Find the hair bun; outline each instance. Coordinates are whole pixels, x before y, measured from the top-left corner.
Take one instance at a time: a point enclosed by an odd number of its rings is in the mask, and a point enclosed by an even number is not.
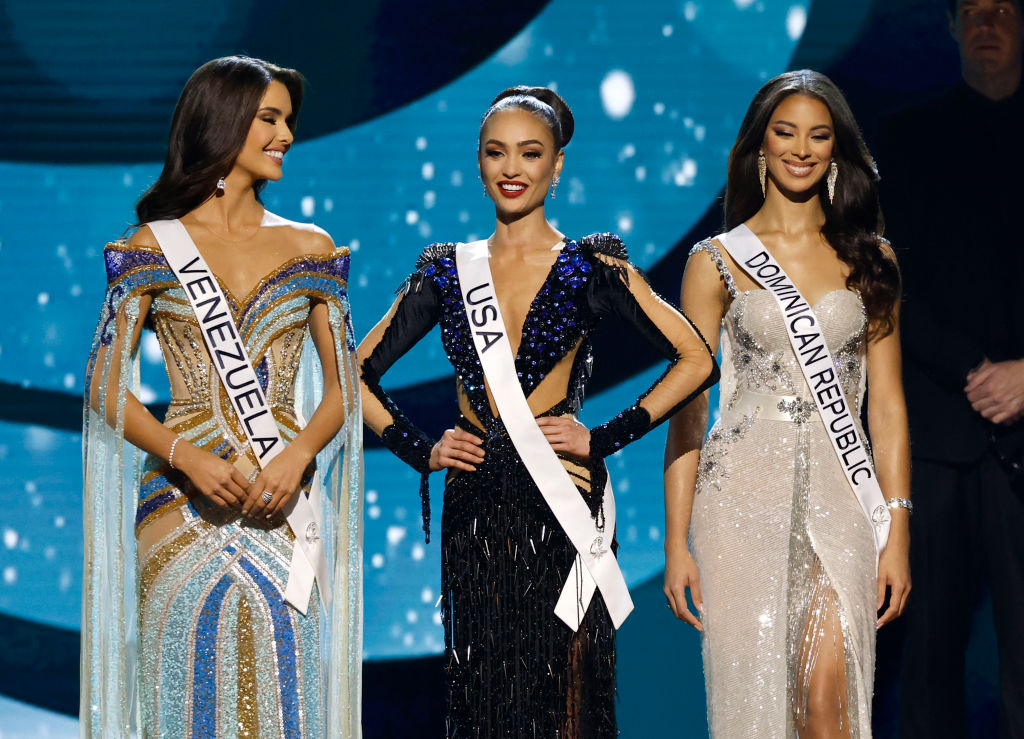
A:
[[[574,118],[570,108],[564,99],[552,89],[541,86],[517,85],[504,90],[496,96],[489,106],[491,108],[504,99],[517,96],[534,98],[552,108],[558,122],[561,134],[560,149],[568,144],[574,134]]]

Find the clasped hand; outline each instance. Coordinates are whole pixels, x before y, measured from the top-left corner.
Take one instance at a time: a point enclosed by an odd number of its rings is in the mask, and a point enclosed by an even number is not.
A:
[[[974,410],[993,423],[1010,425],[1024,417],[1024,360],[1014,360],[991,362],[986,359],[980,366],[969,373],[964,391]]]
[[[270,519],[277,515],[281,510],[301,488],[302,478],[311,460],[306,459],[295,447],[288,446],[263,469],[252,483],[232,464],[209,452],[188,444],[179,449],[176,467],[187,476],[197,490],[212,503],[220,508],[239,510],[242,515],[251,519]],[[264,490],[271,493],[269,503],[263,497]]]
[[[483,440],[472,434],[461,429],[447,429],[431,451],[428,469],[435,471],[446,468],[474,471],[484,460]],[[590,454],[590,430],[572,416],[545,416],[535,420],[554,451],[570,455],[588,461]]]

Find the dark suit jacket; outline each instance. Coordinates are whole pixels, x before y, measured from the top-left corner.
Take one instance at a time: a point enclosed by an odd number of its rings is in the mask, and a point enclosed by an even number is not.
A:
[[[1008,451],[1024,448],[1024,423],[998,429],[972,410],[963,392],[967,373],[986,357],[993,361],[1024,358],[1024,89],[1006,101],[992,102],[961,83],[940,98],[888,117],[880,128],[877,153],[887,234],[900,260],[904,286],[902,325],[905,381],[913,456],[952,463],[972,462],[984,453],[994,433]]]

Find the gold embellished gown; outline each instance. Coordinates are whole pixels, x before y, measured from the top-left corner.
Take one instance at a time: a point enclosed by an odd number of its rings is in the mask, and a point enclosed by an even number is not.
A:
[[[876,553],[872,528],[838,462],[788,338],[782,314],[773,295],[764,290],[738,291],[716,244],[708,240],[695,246],[690,256],[706,251],[718,268],[732,301],[722,322],[720,416],[701,452],[689,541],[698,566],[705,609],[703,647],[709,724],[712,736],[730,739],[795,737],[806,708],[809,675],[826,639],[829,614],[837,614],[836,651],[846,683],[845,694],[837,696],[852,737],[869,737],[876,630]],[[845,394],[858,418],[865,386],[866,314],[858,294],[847,289],[826,293],[813,308],[819,320]]]
[[[322,383],[306,323],[314,304],[327,304],[345,403],[346,427],[318,456],[316,464],[323,487],[321,518],[335,597],[325,614],[319,589],[315,586],[305,616],[283,600],[295,537],[283,518],[260,528],[212,505],[162,459],[143,455],[122,439],[126,391],[138,388],[137,360],[127,350],[137,321],[156,332],[169,377],[172,400],[163,423],[196,446],[231,462],[252,481],[258,465],[212,361],[185,293],[159,250],[119,241],[104,250],[109,283],[88,368],[88,385],[100,402],[86,405],[85,573],[82,640],[82,736],[125,737],[137,721],[139,737],[359,737],[361,624],[361,427],[352,329],[347,295],[348,251],[291,259],[266,276],[247,296],[239,297],[222,288],[283,439],[292,440],[315,408]],[[109,424],[94,410],[111,392],[117,394],[117,418]],[[138,315],[142,295],[153,296],[147,315]],[[305,475],[301,494],[310,495],[313,467]]]

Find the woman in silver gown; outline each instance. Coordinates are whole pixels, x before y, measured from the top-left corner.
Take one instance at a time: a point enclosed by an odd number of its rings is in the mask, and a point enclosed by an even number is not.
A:
[[[715,737],[865,737],[869,735],[876,628],[901,614],[908,592],[909,441],[901,377],[898,327],[899,275],[892,250],[881,236],[875,169],[844,98],[829,79],[812,71],[789,72],[768,82],[753,99],[729,158],[725,218],[728,231],[744,223],[785,270],[815,312],[848,405],[858,419],[866,383],[870,383],[867,417],[872,436],[877,477],[893,521],[887,546],[878,557],[872,523],[846,478],[792,347],[778,302],[730,257],[720,236],[694,246],[682,282],[682,307],[715,348],[722,337],[721,418],[703,443],[708,402],[691,404],[672,420],[666,454],[667,553],[665,591],[674,614],[702,631],[710,732]],[[700,616],[687,608],[687,588]],[[888,590],[888,606],[877,616]]]

